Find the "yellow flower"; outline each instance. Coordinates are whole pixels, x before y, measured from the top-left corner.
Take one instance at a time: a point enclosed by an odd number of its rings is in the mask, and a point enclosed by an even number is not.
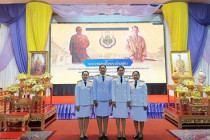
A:
[[[21,73],[17,75],[16,78],[17,79],[27,79],[27,75],[23,73]]]
[[[24,85],[30,86],[31,85],[35,85],[37,83],[36,79],[30,78],[32,79],[27,79],[24,83],[26,84]]]
[[[35,85],[32,87],[32,91],[37,91],[35,92],[40,91],[44,91],[45,90],[45,86],[41,84],[36,84],[38,85]]]
[[[41,76],[41,79],[46,79],[47,78],[51,79],[53,77],[50,73],[46,72]]]
[[[175,92],[176,91],[180,93],[188,93],[188,88],[180,84],[181,85],[177,85],[175,88]]]
[[[195,84],[195,82],[191,80],[187,80],[189,79],[185,80],[184,79],[183,84],[186,86],[194,86]]]
[[[203,93],[204,92],[210,92],[210,86],[208,85],[204,86],[202,88]]]
[[[6,91],[14,92],[18,92],[20,88],[18,84],[14,84],[6,88]]]

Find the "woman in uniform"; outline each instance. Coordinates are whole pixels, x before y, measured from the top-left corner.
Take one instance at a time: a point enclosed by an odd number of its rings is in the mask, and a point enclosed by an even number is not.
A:
[[[124,70],[125,70],[123,66],[119,66],[117,69],[118,76],[114,78],[113,77],[112,89],[112,93],[113,111],[113,115],[116,119],[117,131],[118,135],[118,139],[121,139],[122,136],[123,140],[126,140],[125,127],[126,123],[126,119],[128,116],[128,107],[130,107],[130,88],[129,84],[128,79],[123,76],[124,74]],[[122,134],[121,136],[120,127],[120,121],[121,119],[122,127]]]
[[[134,125],[136,133],[134,136],[134,139],[143,139],[143,133],[144,123],[147,119],[147,87],[145,83],[145,82],[139,80],[140,76],[140,73],[138,71],[134,71],[132,74],[133,80],[134,81],[130,82],[131,98],[131,116],[134,122]],[[140,132],[138,129],[138,124],[140,128]]]
[[[93,107],[92,90],[92,82],[87,80],[89,76],[89,72],[87,71],[83,71],[82,74],[82,80],[78,81],[78,82],[75,89],[75,100],[76,116],[78,117],[80,132],[80,139],[86,139],[88,138],[87,131],[88,126],[89,122],[89,117],[91,114],[92,109]]]

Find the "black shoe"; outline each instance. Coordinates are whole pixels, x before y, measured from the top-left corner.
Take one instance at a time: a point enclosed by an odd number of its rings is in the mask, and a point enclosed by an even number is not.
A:
[[[84,137],[80,137],[80,140],[84,140]]]
[[[141,137],[140,135],[138,138],[138,140],[143,140],[143,133]]]
[[[101,136],[99,136],[99,140],[103,140],[103,135]]]
[[[126,137],[122,137],[123,140],[126,140]]]
[[[109,139],[108,135],[105,135],[104,133],[103,138],[107,140]]]
[[[88,139],[88,136],[84,136],[84,139]]]
[[[119,140],[121,140],[121,137],[116,138]]]
[[[135,139],[138,139],[139,137],[139,133],[138,133],[132,137]]]

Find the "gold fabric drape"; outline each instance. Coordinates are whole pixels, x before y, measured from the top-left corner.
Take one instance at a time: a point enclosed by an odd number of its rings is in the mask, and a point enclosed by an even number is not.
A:
[[[43,51],[45,46],[48,34],[50,21],[51,21],[52,10],[51,6],[45,3],[37,2],[31,2],[26,4],[26,35],[28,52],[31,51]]]
[[[162,10],[164,16],[169,26],[170,30],[170,34],[172,46],[172,51],[183,51],[187,50],[188,32],[188,22],[189,18],[188,13],[188,4],[183,2],[173,2],[175,3],[170,3],[163,5]]]

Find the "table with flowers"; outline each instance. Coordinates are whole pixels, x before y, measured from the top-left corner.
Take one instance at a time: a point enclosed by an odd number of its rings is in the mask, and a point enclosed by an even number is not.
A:
[[[195,83],[192,77],[191,79],[182,79],[176,80],[174,84],[173,85],[169,85],[167,86],[168,98],[168,108],[164,110],[164,117],[168,120],[175,124],[180,128],[187,127],[185,128],[192,127],[200,127],[204,126],[206,127],[210,127],[210,86],[208,85],[196,84]],[[171,100],[172,96],[171,96],[170,92],[174,93],[173,100]],[[202,95],[207,95],[205,96]]]
[[[3,128],[7,128],[6,122],[9,122],[9,120],[14,120],[17,116],[11,114],[26,112],[30,115],[27,115],[29,120],[33,124],[40,124],[35,126],[31,125],[30,127],[32,128],[44,130],[45,126],[56,119],[57,108],[52,106],[53,84],[48,82],[52,77],[51,73],[46,72],[46,73],[38,77],[30,77],[23,73],[21,73],[15,78],[21,82],[18,84],[13,84],[5,89],[4,92],[9,92],[8,96],[5,96],[4,101],[4,110],[3,108],[4,114],[5,115],[0,118],[0,124],[5,124]],[[51,98],[50,104],[46,105],[45,103],[46,97],[46,90],[50,88],[50,94]],[[27,122],[26,126],[22,125],[27,128],[28,123]],[[3,127],[0,127],[1,130],[2,128]]]

